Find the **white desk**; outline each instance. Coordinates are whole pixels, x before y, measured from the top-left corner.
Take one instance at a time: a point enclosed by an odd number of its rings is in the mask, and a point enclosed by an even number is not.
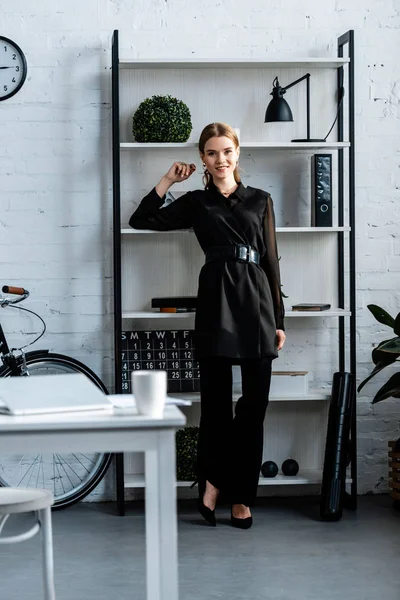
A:
[[[145,452],[146,500],[145,504],[146,538],[147,600],[178,600],[177,535],[175,456],[175,446],[174,433],[176,429],[185,425],[186,419],[176,406],[166,406],[163,419],[152,419],[135,415],[119,416],[108,410],[103,411],[18,417],[4,416],[0,415],[0,453],[8,454],[14,450],[18,452],[33,453],[87,451],[110,452]]]

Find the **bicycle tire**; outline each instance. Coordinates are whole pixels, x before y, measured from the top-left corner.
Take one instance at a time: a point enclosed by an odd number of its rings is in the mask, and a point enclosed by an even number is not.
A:
[[[54,453],[44,467],[44,455],[29,456],[14,454],[0,461],[0,486],[6,487],[20,485],[24,487],[44,487],[51,490],[54,495],[54,501],[53,510],[64,509],[78,502],[88,495],[98,484],[104,476],[112,460],[112,455],[103,453],[93,453],[93,457],[87,453],[83,454],[75,453],[68,455]],[[27,353],[25,357],[29,375],[42,374],[49,374],[82,373],[107,394],[107,389],[101,380],[94,372],[81,362],[66,355],[36,351],[31,353]],[[3,477],[4,472],[10,471],[9,464],[17,461],[16,468],[21,470],[15,475],[18,482]],[[0,377],[11,377],[11,369],[4,365],[0,370]],[[84,476],[80,478],[76,471],[83,467]],[[69,456],[73,457],[74,468],[71,467]],[[72,479],[77,477],[81,482],[73,483]],[[65,488],[69,480],[70,489]],[[18,365],[23,364],[19,358]],[[27,468],[26,474],[21,472]],[[51,469],[51,460],[53,464]]]

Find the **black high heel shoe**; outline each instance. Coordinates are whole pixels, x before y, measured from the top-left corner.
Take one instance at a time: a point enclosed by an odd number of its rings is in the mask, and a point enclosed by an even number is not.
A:
[[[232,511],[231,512],[231,525],[234,527],[241,529],[249,529],[253,524],[253,518],[252,516],[245,518],[238,518],[233,516]]]
[[[200,513],[203,517],[211,526],[215,527],[216,523],[215,510],[211,510],[211,509],[204,505],[203,498],[205,493],[206,487],[206,479],[199,478],[192,484],[191,489],[198,483],[199,493],[199,497],[197,501],[197,508]]]

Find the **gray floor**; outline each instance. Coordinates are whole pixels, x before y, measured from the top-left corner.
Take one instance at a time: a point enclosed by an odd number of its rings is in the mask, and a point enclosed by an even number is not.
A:
[[[343,519],[336,523],[320,522],[316,498],[262,499],[253,512],[256,524],[248,531],[236,530],[229,526],[228,508],[220,507],[218,528],[211,528],[198,517],[192,501],[179,503],[179,554],[180,600],[400,600],[400,513],[393,510],[387,496],[361,497],[357,513],[345,512]],[[142,503],[129,503],[126,517],[117,517],[114,504],[81,504],[53,514],[57,600],[144,600],[145,565],[144,558],[144,516]],[[17,545],[0,546],[0,600],[42,600],[40,541],[37,537]],[[8,532],[20,530],[21,520],[8,525]]]

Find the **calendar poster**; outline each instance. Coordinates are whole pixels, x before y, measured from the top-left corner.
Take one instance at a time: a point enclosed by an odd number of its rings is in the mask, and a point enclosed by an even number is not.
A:
[[[122,393],[131,393],[131,372],[135,370],[167,370],[168,393],[187,392],[196,392],[200,390],[200,381],[199,364],[194,359],[193,330],[153,330],[149,331],[128,331],[122,332]]]

